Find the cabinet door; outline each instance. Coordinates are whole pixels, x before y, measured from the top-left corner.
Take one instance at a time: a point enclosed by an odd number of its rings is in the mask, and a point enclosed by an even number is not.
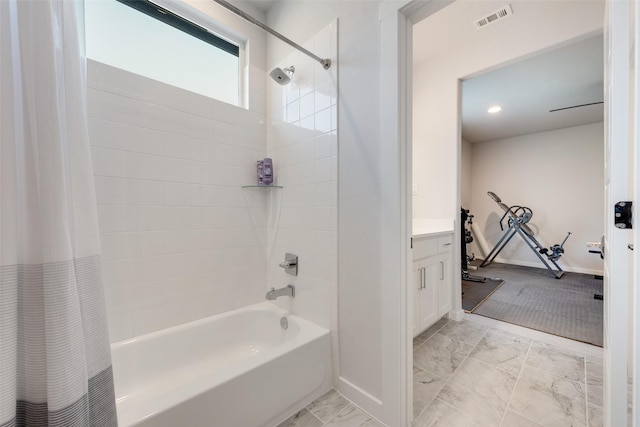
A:
[[[451,253],[448,253],[437,256],[437,276],[438,316],[440,317],[446,314],[451,310],[452,304],[452,283],[451,274],[452,276],[451,268],[452,266]]]
[[[437,290],[439,274],[438,263],[435,262],[437,257],[431,257],[424,260],[419,263],[423,269],[424,279],[424,284],[419,293],[418,302],[420,312],[419,319],[419,328],[422,332],[438,320],[438,295]]]
[[[414,337],[421,333],[420,326],[420,309],[419,305],[420,299],[420,293],[422,289],[423,278],[422,271],[422,267],[420,262],[414,262],[412,267],[413,281],[413,296],[414,294],[413,303],[413,335]]]

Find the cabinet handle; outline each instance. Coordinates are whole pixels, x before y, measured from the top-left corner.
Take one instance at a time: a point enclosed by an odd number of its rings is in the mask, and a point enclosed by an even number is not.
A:
[[[443,246],[451,246],[452,244],[452,242],[447,242],[449,243],[444,243]]]
[[[421,282],[422,288],[420,289],[425,289],[426,287],[426,269],[427,268],[423,267],[421,269]]]
[[[444,280],[444,262],[442,261],[440,261],[441,269],[441,276],[440,280]]]

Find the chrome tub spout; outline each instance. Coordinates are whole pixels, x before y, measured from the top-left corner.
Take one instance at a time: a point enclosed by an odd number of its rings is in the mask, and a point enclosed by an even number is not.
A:
[[[295,297],[295,286],[290,284],[285,287],[278,289],[276,289],[273,287],[267,292],[265,298],[268,300],[274,300],[281,296],[286,296]]]

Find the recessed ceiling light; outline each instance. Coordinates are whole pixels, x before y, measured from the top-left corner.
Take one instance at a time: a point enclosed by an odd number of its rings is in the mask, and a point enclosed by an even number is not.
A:
[[[500,112],[502,109],[503,108],[498,105],[496,105],[491,107],[487,110],[488,112],[489,113],[494,114]]]

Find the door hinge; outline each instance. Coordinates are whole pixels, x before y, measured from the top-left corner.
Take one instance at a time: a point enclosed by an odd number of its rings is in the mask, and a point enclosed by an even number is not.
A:
[[[615,227],[622,229],[632,229],[632,211],[633,201],[620,201],[615,204],[614,209],[614,223]]]

